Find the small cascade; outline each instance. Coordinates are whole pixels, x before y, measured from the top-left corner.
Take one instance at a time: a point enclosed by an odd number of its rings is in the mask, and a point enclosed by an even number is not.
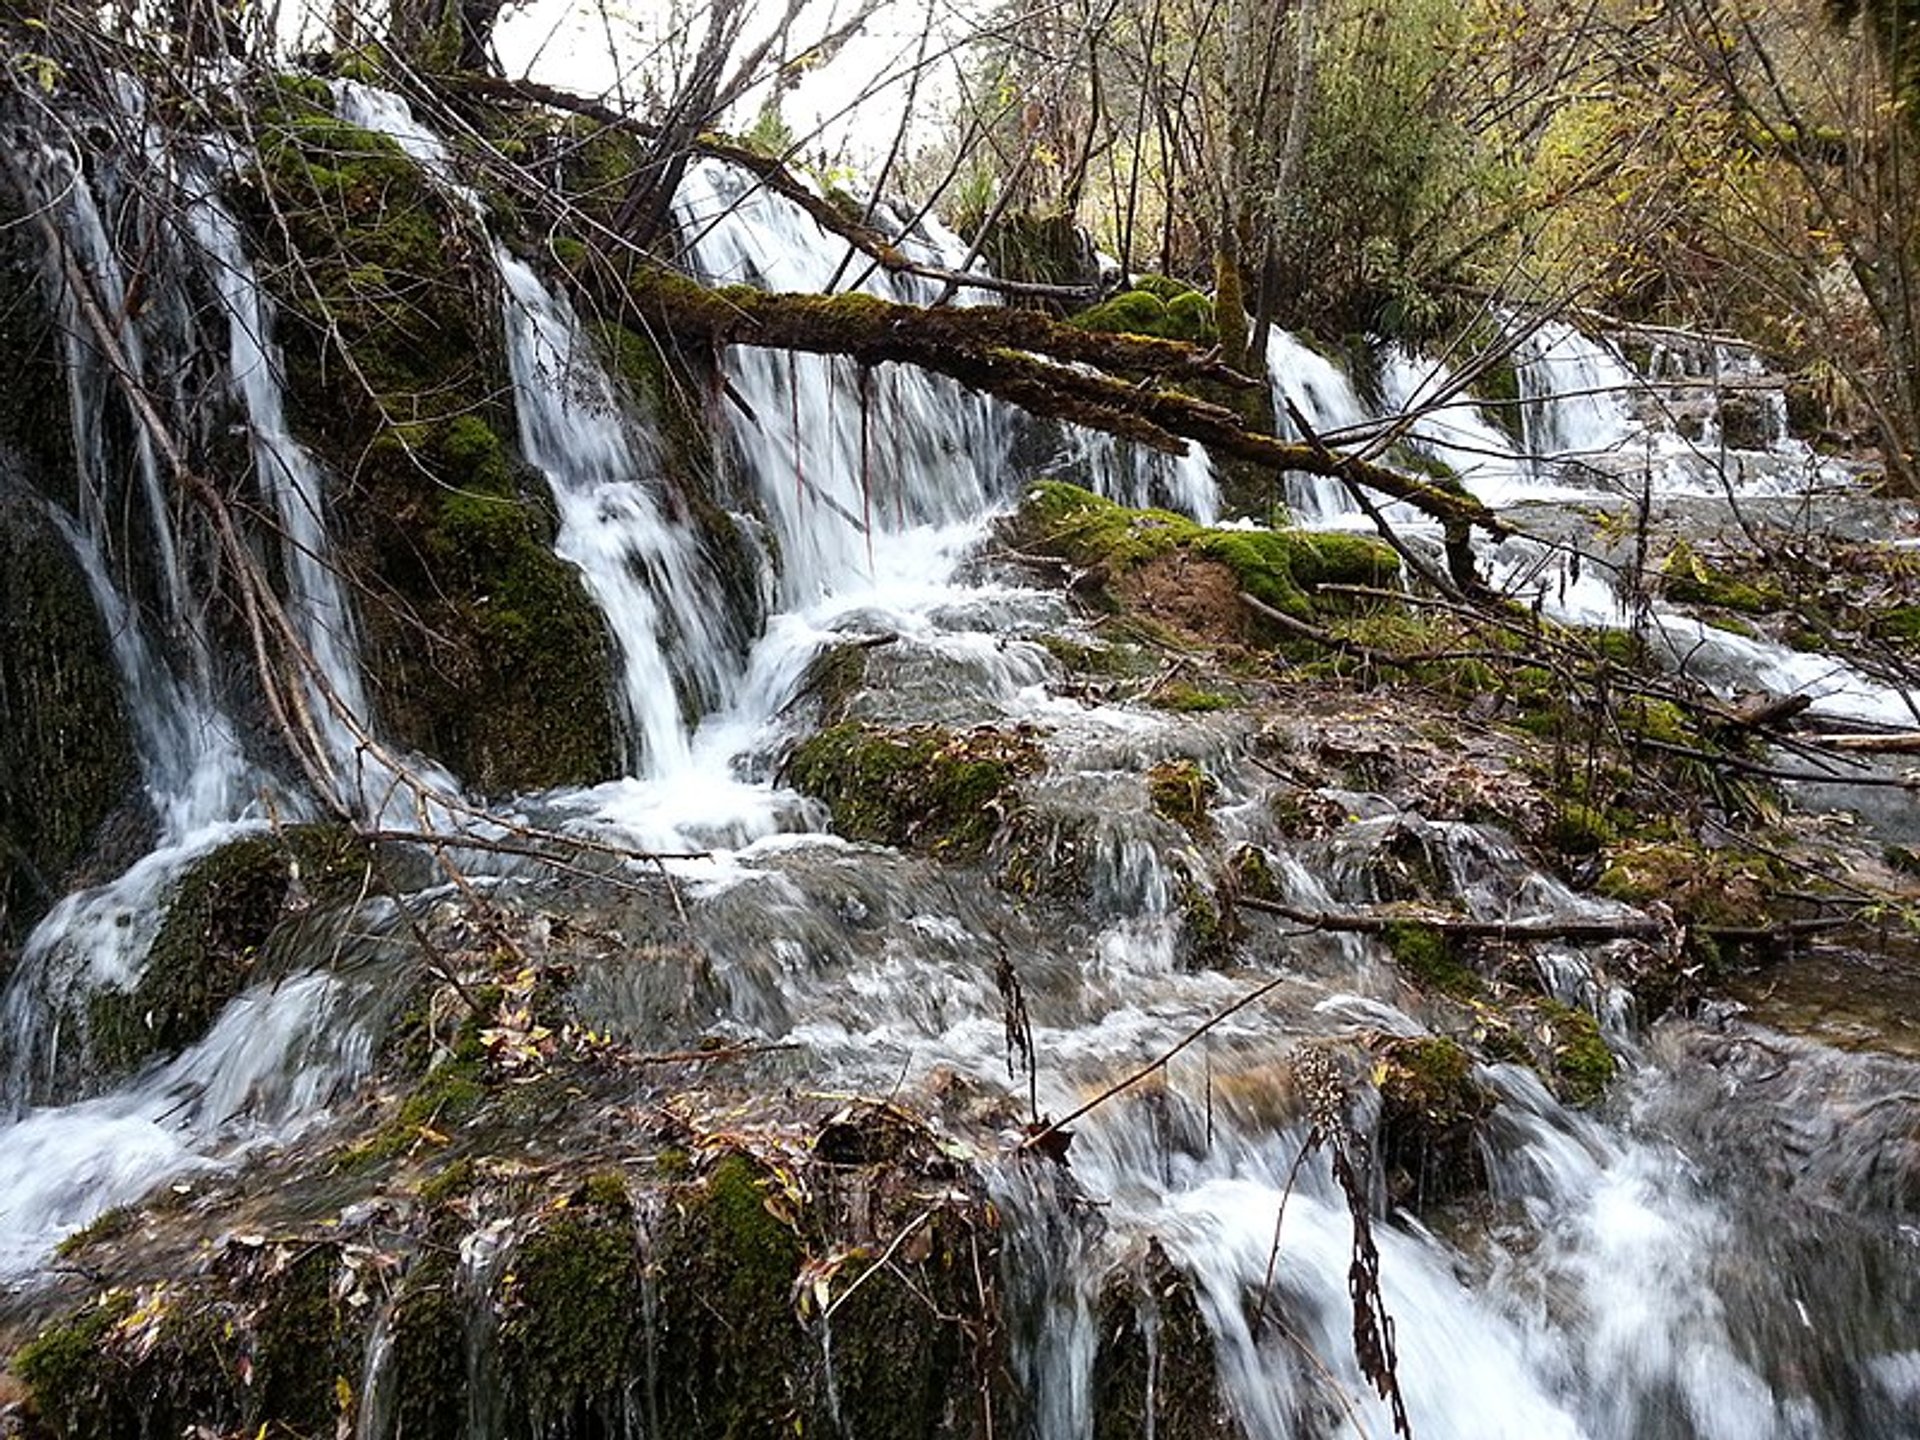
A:
[[[1274,391],[1274,407],[1281,434],[1304,441],[1290,410],[1296,410],[1316,437],[1338,447],[1356,431],[1370,429],[1376,416],[1338,366],[1288,333],[1275,327],[1268,335],[1267,365]],[[1346,523],[1345,517],[1360,517],[1359,508],[1340,481],[1328,477],[1293,475],[1288,478],[1287,502],[1303,524],[1331,526]]]
[[[728,355],[729,379],[746,404],[729,415],[738,459],[772,528],[781,560],[779,608],[798,610],[863,589],[879,590],[906,579],[937,582],[951,572],[961,546],[978,535],[984,517],[1009,495],[1010,424],[1002,408],[951,383],[908,367],[883,366],[868,372],[844,360],[736,346]],[[689,168],[675,205],[695,269],[713,283],[749,283],[777,293],[823,293],[835,281],[845,255],[806,214],[723,165],[702,161]],[[882,273],[855,255],[848,271],[870,293],[908,303],[929,303],[940,295],[936,282]],[[963,257],[939,251],[925,238],[910,235],[902,245],[910,253],[951,267]]]
[[[636,774],[658,776],[682,772],[691,764],[690,719],[719,703],[728,691],[737,643],[728,630],[725,606],[714,601],[721,587],[704,563],[687,528],[669,523],[661,512],[660,465],[645,437],[630,428],[612,385],[566,302],[548,292],[526,266],[502,250],[495,255],[507,295],[506,330],[522,447],[528,461],[545,473],[562,516],[556,551],[581,569],[618,645],[622,661],[622,699],[636,745]]]
[[[1574,484],[1591,470],[1607,474],[1608,467],[1624,458],[1631,460],[1630,446],[1639,432],[1628,404],[1643,384],[1613,349],[1562,321],[1546,320],[1521,334],[1511,354],[1519,393],[1519,415],[1523,449],[1536,465],[1558,470],[1566,483]]]
[[[357,814],[413,819],[414,803],[374,746],[371,706],[360,661],[356,623],[332,551],[328,515],[328,481],[320,465],[292,433],[285,411],[280,358],[272,337],[272,311],[244,247],[237,221],[217,197],[212,175],[190,173],[182,178],[189,222],[228,322],[230,379],[246,416],[256,479],[280,531],[287,609],[305,653],[303,681],[308,707],[323,741],[332,786]]]
[[[1094,492],[1129,507],[1170,509],[1211,525],[1220,513],[1219,489],[1210,458],[1202,446],[1190,443],[1184,455],[1170,456],[1112,436],[1075,426],[1068,427],[1066,448],[1059,462]]]

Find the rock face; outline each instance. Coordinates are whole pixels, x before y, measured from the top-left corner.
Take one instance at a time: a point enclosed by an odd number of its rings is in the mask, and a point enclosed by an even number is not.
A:
[[[129,801],[139,773],[106,633],[79,568],[63,540],[31,501],[0,492],[0,945],[18,940],[67,888],[73,872],[103,840],[109,822]]]

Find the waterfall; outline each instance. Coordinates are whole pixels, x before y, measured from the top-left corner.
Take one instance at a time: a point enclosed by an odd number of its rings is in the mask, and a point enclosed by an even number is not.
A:
[[[584,828],[707,858],[675,862],[673,899],[624,897],[611,951],[576,980],[585,1024],[678,1045],[737,1036],[796,1051],[782,1084],[945,1105],[956,1157],[978,1135],[1001,1232],[1010,1367],[1024,1379],[1036,1440],[1085,1440],[1095,1427],[1104,1281],[1161,1251],[1213,1344],[1221,1404],[1253,1440],[1390,1431],[1391,1418],[1353,1354],[1353,1210],[1310,1126],[1293,1067],[1315,1049],[1427,1038],[1436,1020],[1371,938],[1274,934],[1242,970],[1189,967],[1176,954],[1186,907],[1213,894],[1205,843],[1152,807],[1138,774],[1156,760],[1203,761],[1218,786],[1216,842],[1269,853],[1276,894],[1312,911],[1374,899],[1384,845],[1412,835],[1463,912],[1490,921],[1619,917],[1533,865],[1496,829],[1423,816],[1358,788],[1326,793],[1343,823],[1324,841],[1281,833],[1265,737],[1243,716],[1184,716],[1048,688],[1060,669],[1034,638],[1080,623],[1063,600],[967,563],[1022,483],[1005,410],[914,370],[736,347],[720,360],[730,397],[713,403],[725,473],[679,477],[574,308],[524,260],[493,249],[520,451],[544,476],[560,516],[555,551],[578,568],[617,645],[630,774],[589,790],[537,798]],[[1731,1018],[1633,1035],[1591,952],[1568,946],[1536,960],[1551,994],[1592,1007],[1632,1064],[1606,1110],[1572,1112],[1521,1066],[1485,1063],[1472,1076],[1492,1097],[1481,1209],[1448,1226],[1375,1207],[1381,1282],[1415,1434],[1464,1440],[1731,1440],[1912,1435],[1919,1378],[1907,1200],[1859,1147],[1900,1135],[1847,1088],[1848,1058],[1806,1046],[1784,1082],[1741,1058],[1748,1032]],[[312,964],[234,999],[198,1042],[101,1095],[34,1109],[62,1037],[8,1030],[16,1121],[0,1132],[0,1275],[31,1275],[58,1237],[170,1176],[184,1187],[312,1124],[363,1079],[418,966],[400,903],[379,903],[301,953]],[[1048,770],[1033,786],[1062,821],[1047,858],[1086,883],[1075,904],[1001,884],[979,867],[835,839],[770,774],[803,673],[825,647],[870,642],[884,676],[862,717],[893,723],[1025,725]],[[42,927],[91,985],[127,985],[161,921],[154,900],[187,863],[245,825],[257,779],[198,668],[173,662],[164,633],[198,623],[186,564],[168,551],[158,626],[127,583],[99,498],[58,517],[111,627],[167,845],[112,883],[66,901]],[[368,754],[370,716],[349,600],[329,562],[328,478],[289,431],[268,302],[208,172],[182,176],[188,226],[219,302],[220,346],[265,503],[281,532],[289,612],[315,664],[313,698],[333,760],[374,819],[393,781]],[[1391,352],[1380,370],[1384,406],[1423,410],[1401,441],[1502,505],[1594,496],[1605,456],[1645,468],[1668,440],[1596,380],[1614,360],[1565,334],[1522,354],[1523,442],[1485,420],[1442,367]],[[738,171],[704,161],[690,168],[675,211],[691,264],[705,277],[808,292],[856,278],[869,293],[927,302],[933,283],[878,274]],[[725,614],[704,532],[675,499],[693,482],[764,526],[762,626],[744,643]],[[475,1435],[504,1424],[489,1308],[516,1238],[505,1219],[462,1242],[455,1289],[478,1313],[465,1337]],[[1277,331],[1268,354],[1275,387],[1318,437],[1345,444],[1380,418],[1337,367]],[[993,955],[1009,955],[1030,995],[1037,1111],[1064,1117],[1111,1088],[1114,1098],[1073,1121],[1069,1169],[1019,1153],[1027,1077],[1013,1077]],[[1617,623],[1614,586],[1522,541],[1485,556],[1496,581],[1538,585],[1550,614]],[[1156,471],[1076,437],[1067,452],[1117,492],[1206,512],[1219,499],[1205,455]],[[1785,1234],[1804,1192],[1748,1193],[1738,1172],[1795,1123],[1820,1147],[1800,1183],[1831,1210]],[[341,114],[382,131],[457,192],[448,150],[392,96],[341,84]],[[402,1383],[386,1309],[363,1358],[361,1434],[376,1440]],[[6,995],[10,1028],[48,1010],[51,942],[34,937]],[[1710,677],[1812,686],[1825,662],[1749,642],[1748,668]],[[96,205],[62,215],[109,295],[119,283]],[[1349,496],[1300,480],[1289,499],[1313,524],[1354,524]],[[1657,625],[1696,664],[1739,648],[1663,612]],[[135,452],[131,487],[178,548],[150,454]],[[644,1079],[609,1073],[610,1124],[658,1100]],[[81,470],[95,498],[129,482],[90,438]],[[1811,1278],[1826,1239],[1858,1247],[1860,1275]],[[962,252],[933,228],[906,248],[949,267]],[[1835,673],[1834,707],[1895,704]],[[684,976],[632,919],[699,957]],[[1911,1069],[1890,1068],[1873,1095],[1898,1094]],[[104,431],[76,393],[76,430]],[[1268,981],[1262,1002],[1222,1014]],[[1170,1060],[1171,1039],[1207,1032]]]

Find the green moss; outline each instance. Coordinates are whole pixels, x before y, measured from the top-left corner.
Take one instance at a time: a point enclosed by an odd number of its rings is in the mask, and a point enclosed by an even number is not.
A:
[[[1397,1204],[1420,1210],[1480,1189],[1485,1183],[1485,1167],[1477,1137],[1478,1126],[1493,1109],[1493,1096],[1472,1077],[1473,1059],[1458,1043],[1441,1037],[1425,1037],[1387,1041],[1374,1072],[1382,1100],[1377,1145],[1390,1195]]]
[[[435,1207],[457,1201],[472,1189],[479,1179],[478,1167],[470,1157],[462,1157],[440,1168],[420,1184],[417,1193],[422,1204]]]
[[[1548,827],[1547,835],[1551,844],[1562,853],[1568,855],[1588,855],[1597,853],[1618,839],[1618,829],[1604,810],[1576,801],[1570,801],[1562,805]]]
[[[1484,987],[1478,974],[1460,958],[1450,938],[1438,927],[1412,922],[1395,922],[1383,929],[1381,937],[1399,970],[1421,985],[1457,999],[1467,999],[1479,994]]]
[[[1173,682],[1148,695],[1148,703],[1157,708],[1177,713],[1193,714],[1210,713],[1234,708],[1242,703],[1237,697]]]
[[[1633,905],[1664,904],[1684,924],[1748,929],[1768,924],[1770,900],[1784,879],[1769,858],[1709,849],[1691,840],[1643,840],[1610,847],[1595,889],[1605,897]]]
[[[770,1193],[753,1161],[736,1154],[722,1157],[702,1185],[685,1194],[660,1236],[656,1276],[661,1313],[677,1320],[659,1336],[659,1402],[662,1432],[692,1440],[741,1440],[787,1432],[800,1397],[794,1385],[809,1348],[793,1309],[794,1283],[805,1255],[794,1233],[769,1211]]]
[[[1041,482],[1031,488],[1014,527],[1023,546],[1091,567],[1100,564],[1119,574],[1181,548],[1227,566],[1241,590],[1275,609],[1304,618],[1315,611],[1310,588],[1328,582],[1377,586],[1391,585],[1398,572],[1398,557],[1381,542],[1361,536],[1288,530],[1215,530],[1168,511],[1130,509],[1063,482]]]
[[[1785,595],[1776,582],[1768,578],[1743,579],[1708,563],[1690,546],[1681,541],[1670,551],[1661,568],[1662,586],[1668,598],[1677,602],[1758,615],[1778,611],[1785,603]]]
[[[120,1205],[108,1209],[82,1228],[65,1237],[56,1248],[56,1254],[63,1258],[77,1258],[92,1248],[112,1241],[132,1232],[139,1224],[140,1212],[136,1206]]]
[[[1127,679],[1140,678],[1154,673],[1159,666],[1142,646],[1129,643],[1088,644],[1049,632],[1037,640],[1063,667],[1074,673]]]
[[[340,1165],[349,1170],[366,1168],[395,1158],[434,1136],[445,1137],[484,1105],[489,1095],[483,1062],[453,1056],[435,1066],[407,1092],[390,1118],[340,1154]]]
[[[38,1419],[60,1440],[94,1440],[114,1433],[116,1417],[124,1413],[125,1400],[112,1390],[112,1378],[101,1353],[107,1335],[134,1309],[134,1297],[123,1291],[109,1291],[70,1318],[46,1328],[14,1355],[11,1368],[32,1395]]]
[[[932,726],[893,730],[845,722],[824,730],[801,744],[788,759],[785,776],[795,788],[828,804],[836,831],[850,839],[923,849],[949,858],[966,859],[980,855],[1017,804],[1016,782],[1041,764],[1039,748],[1023,737],[989,729],[958,732]]]
[[[520,1391],[539,1433],[566,1432],[619,1413],[628,1376],[635,1365],[638,1333],[642,1312],[640,1270],[633,1210],[622,1188],[588,1184],[569,1197],[567,1204],[523,1242],[514,1258],[512,1276],[506,1290],[500,1335],[503,1369]]]
[[[1876,636],[1903,646],[1920,646],[1920,604],[1889,607],[1873,612],[1870,620],[1872,631]]]
[[[1540,1002],[1555,1088],[1563,1100],[1575,1106],[1589,1106],[1600,1101],[1615,1074],[1616,1062],[1600,1033],[1597,1021],[1592,1014],[1548,1000]]]
[[[130,989],[96,991],[87,1000],[87,1030],[93,1063],[107,1072],[129,1069],[154,1056],[176,1053],[203,1035],[221,1009],[247,985],[274,931],[297,902],[328,902],[350,898],[364,886],[370,861],[365,848],[344,826],[298,825],[229,842],[202,858],[176,882],[166,902],[167,911],[138,982]]]
[[[1181,946],[1184,963],[1191,968],[1207,968],[1225,963],[1230,956],[1236,935],[1236,926],[1230,917],[1225,914],[1205,885],[1190,876],[1180,884],[1177,898],[1182,919]]]
[[[1109,1285],[1097,1304],[1097,1345],[1091,1379],[1092,1440],[1135,1440],[1155,1435],[1191,1440],[1225,1440],[1243,1433],[1221,1396],[1213,1335],[1194,1293],[1192,1282],[1170,1262],[1158,1241],[1151,1241],[1139,1272]]]
[[[507,374],[491,275],[466,221],[391,141],[299,104],[282,103],[265,111],[253,216],[272,264],[262,268],[281,289],[290,414],[297,432],[348,486],[336,510],[346,570],[373,598],[361,608],[366,658],[384,725],[407,747],[437,756],[483,794],[591,782],[618,771],[622,752],[612,702],[613,655],[601,618],[574,568],[551,553],[555,522],[542,478],[518,465],[508,442]]]
[[[1149,801],[1156,812],[1179,825],[1199,839],[1212,834],[1212,822],[1207,808],[1217,789],[1217,784],[1198,762],[1188,759],[1169,759],[1156,764],[1147,772],[1146,781]]]
[[[1160,337],[1168,321],[1168,308],[1163,300],[1148,291],[1130,290],[1088,308],[1072,317],[1072,323],[1081,328],[1100,333],[1127,333]]]
[[[392,1365],[393,1427],[390,1434],[410,1440],[467,1440],[469,1416],[468,1325],[452,1247],[426,1248],[407,1271],[389,1319]]]

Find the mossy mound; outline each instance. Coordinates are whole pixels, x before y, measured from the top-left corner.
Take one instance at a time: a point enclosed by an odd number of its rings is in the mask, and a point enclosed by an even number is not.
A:
[[[301,825],[233,841],[203,857],[176,883],[166,902],[167,913],[150,951],[144,971],[133,989],[98,991],[88,998],[86,1027],[93,1066],[108,1073],[129,1070],[155,1056],[174,1054],[202,1036],[223,1007],[248,984],[275,929],[296,907],[350,898],[364,885],[370,857],[349,831],[333,826]]]
[[[1676,602],[1752,615],[1766,615],[1782,609],[1787,598],[1777,581],[1767,577],[1745,578],[1710,563],[1691,546],[1681,541],[1669,552],[1660,569],[1661,586],[1667,598]]]
[[[1580,1108],[1596,1104],[1602,1099],[1616,1072],[1616,1060],[1601,1034],[1596,1018],[1589,1012],[1549,1000],[1541,1002],[1539,1035],[1548,1055],[1547,1072],[1557,1094],[1566,1103]]]
[[[1389,924],[1382,933],[1382,939],[1401,972],[1423,987],[1455,999],[1471,999],[1484,988],[1481,978],[1461,957],[1451,939],[1439,927],[1412,921]]]
[[[190,1282],[153,1284],[134,1291],[109,1290],[67,1320],[44,1331],[13,1358],[14,1371],[30,1391],[41,1432],[63,1440],[115,1440],[153,1435],[256,1434],[320,1440],[351,1416],[361,1366],[359,1320],[342,1298],[350,1291],[337,1242],[311,1241],[297,1247],[235,1244],[216,1254],[208,1272]]]
[[[1018,805],[1016,782],[1042,764],[1038,746],[1025,736],[987,728],[958,732],[931,725],[896,730],[845,722],[822,731],[800,745],[788,759],[784,773],[794,788],[829,805],[835,830],[849,839],[919,849],[952,859],[978,858]]]
[[[107,635],[83,576],[64,542],[29,503],[0,498],[0,942],[20,937],[57,899],[71,870],[91,852],[104,824],[132,794],[140,776]]]
[[[270,260],[262,274],[286,309],[282,336],[294,429],[345,485],[335,509],[344,564],[369,598],[359,609],[382,722],[401,743],[442,759],[479,791],[497,793],[598,780],[618,771],[621,752],[612,702],[612,655],[604,626],[576,571],[551,552],[556,525],[543,481],[515,458],[493,274],[480,236],[391,140],[341,122],[297,93],[278,90],[265,108],[251,215]]]
[[[1100,333],[1126,333],[1197,344],[1213,344],[1218,338],[1212,302],[1195,290],[1165,277],[1145,276],[1134,287],[1075,314],[1070,322],[1081,328]]]
[[[1123,600],[1137,595],[1152,611],[1156,577],[1146,567],[1175,558],[1185,561],[1178,588],[1189,595],[1197,591],[1193,567],[1216,566],[1224,588],[1223,602],[1231,605],[1243,627],[1259,632],[1262,623],[1237,599],[1241,592],[1284,614],[1304,619],[1320,614],[1346,614],[1356,607],[1313,595],[1314,588],[1327,582],[1378,587],[1392,584],[1400,566],[1396,555],[1382,542],[1359,536],[1288,530],[1212,529],[1169,511],[1130,509],[1065,482],[1049,481],[1032,486],[1010,530],[1021,549],[1054,556],[1106,575],[1108,592]]]
[[[1198,762],[1188,759],[1174,759],[1159,762],[1150,768],[1146,777],[1149,802],[1157,813],[1179,825],[1197,838],[1206,838],[1212,834],[1209,806],[1218,789],[1217,784]]]
[[[1485,1188],[1487,1172],[1478,1129],[1495,1105],[1492,1095],[1472,1076],[1473,1058],[1455,1041],[1434,1037],[1390,1040],[1380,1047],[1374,1075],[1382,1105],[1375,1144],[1392,1202],[1419,1212]]]

